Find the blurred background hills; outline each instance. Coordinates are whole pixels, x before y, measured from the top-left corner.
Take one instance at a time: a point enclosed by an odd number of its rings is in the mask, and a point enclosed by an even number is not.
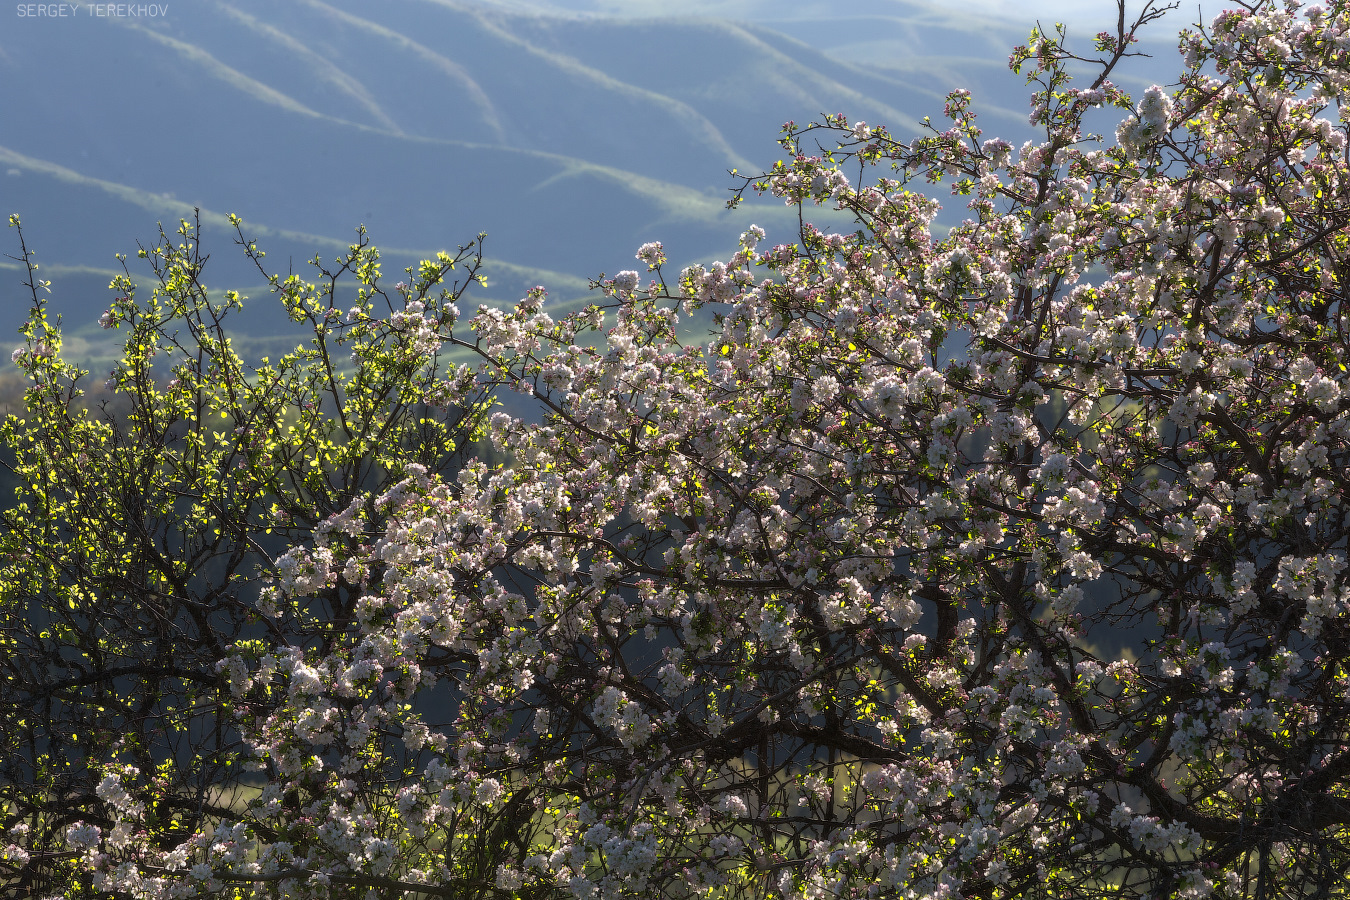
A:
[[[478,302],[511,303],[538,282],[562,305],[582,299],[588,278],[637,266],[632,254],[643,241],[663,240],[673,267],[731,253],[738,232],[755,221],[774,239],[790,240],[796,221],[781,204],[757,199],[734,213],[724,210],[733,169],[758,173],[782,155],[775,139],[782,124],[838,111],[909,137],[926,114],[940,119],[944,95],[957,86],[973,90],[987,135],[1026,140],[1027,87],[1005,67],[1009,49],[1026,39],[1032,13],[1011,14],[996,1],[943,5],[905,0],[834,2],[599,0],[460,2],[453,0],[170,0],[158,16],[97,17],[85,3],[63,18],[0,17],[0,212],[21,214],[28,243],[53,285],[52,309],[66,320],[68,355],[91,360],[113,356],[112,336],[96,327],[121,252],[138,279],[149,272],[134,251],[201,208],[208,287],[237,289],[252,299],[236,322],[246,356],[289,338],[259,274],[236,248],[224,214],[240,214],[276,271],[300,271],[315,253],[331,260],[363,223],[384,253],[384,274],[395,282],[403,266],[486,232],[489,286],[475,293]],[[1042,22],[1066,17],[1082,48],[1114,21],[1113,3],[1092,2],[1042,6]],[[6,259],[0,271],[0,328],[11,346],[28,304],[18,267]],[[1176,13],[1157,31],[1156,62],[1168,74],[1176,68],[1173,33],[1198,15]],[[1148,84],[1149,65],[1135,66],[1119,81],[1131,89]],[[4,254],[18,255],[17,238],[8,230]]]

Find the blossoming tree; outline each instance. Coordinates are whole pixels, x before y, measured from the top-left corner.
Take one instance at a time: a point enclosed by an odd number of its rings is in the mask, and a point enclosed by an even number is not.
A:
[[[404,461],[444,473],[456,470],[485,407],[471,388],[454,392],[462,406],[445,402],[445,386],[460,375],[433,356],[438,341],[428,322],[447,326],[457,313],[454,302],[479,272],[476,247],[426,262],[395,288],[380,280],[379,255],[363,235],[335,264],[317,267],[317,280],[269,278],[292,320],[312,328],[312,342],[274,361],[248,366],[230,344],[230,327],[241,301],[235,293],[208,293],[197,223],[187,223],[141,253],[153,270],[153,290],[137,291],[129,277],[112,284],[118,296],[101,323],[125,336],[124,354],[101,388],[87,388],[86,373],[62,358],[60,321],[49,317],[43,282],[25,245],[33,308],[14,361],[29,381],[22,414],[0,422],[6,474],[21,486],[0,511],[0,891],[5,897],[79,896],[79,851],[94,842],[116,851],[130,840],[129,826],[116,827],[115,810],[135,808],[143,835],[167,844],[230,812],[239,735],[220,707],[222,684],[216,663],[240,639],[303,640],[309,635],[284,635],[257,617],[258,572],[363,492],[401,479]],[[345,325],[331,311],[335,299],[351,293],[390,307],[388,315]],[[131,794],[98,767],[113,751],[147,775]],[[334,626],[351,612],[331,607],[322,614]],[[263,267],[262,255],[239,233],[246,251]]]
[[[278,559],[256,609],[277,639],[236,641],[218,663],[256,792],[183,839],[167,840],[140,797],[155,775],[129,758],[108,758],[98,792],[106,828],[73,822],[67,837],[96,889],[156,896],[897,897],[1306,897],[1344,894],[1350,859],[1350,589],[1347,585],[1347,280],[1350,276],[1350,177],[1346,136],[1350,10],[1258,2],[1181,36],[1185,65],[1174,88],[1152,87],[1135,103],[1109,80],[1154,9],[1097,37],[1097,59],[1072,56],[1059,34],[1036,33],[1011,59],[1035,84],[1032,118],[1044,137],[1017,149],[979,133],[965,92],[950,96],[947,127],[908,142],[838,115],[784,134],[785,160],[742,185],[803,209],[829,203],[854,216],[848,231],[803,227],[782,243],[751,227],[730,260],[669,275],[659,244],[638,251],[647,269],[600,281],[606,302],[556,321],[535,291],[510,312],[481,309],[467,333],[410,308],[429,331],[472,347],[483,361],[477,378],[535,396],[549,411],[538,423],[495,414],[488,429],[510,465],[469,464],[451,479],[412,464],[390,489],[360,495]],[[914,186],[948,189],[970,216],[944,235],[933,226],[939,203]],[[689,341],[678,320],[701,308],[716,316],[707,342]],[[1115,129],[1114,142],[1089,133],[1096,119]],[[364,298],[349,314],[358,323],[373,315]]]

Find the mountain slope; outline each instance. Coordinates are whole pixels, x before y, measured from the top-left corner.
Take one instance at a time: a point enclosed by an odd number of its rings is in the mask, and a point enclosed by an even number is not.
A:
[[[951,45],[954,19],[918,2],[864,0],[841,19],[831,4],[776,5],[750,0],[726,8],[748,13],[735,21],[702,14],[639,18],[456,0],[201,0],[156,19],[18,19],[0,35],[0,148],[0,211],[20,213],[43,262],[101,269],[195,207],[211,211],[207,234],[218,284],[257,282],[238,258],[218,217],[235,212],[277,244],[272,257],[299,260],[343,246],[362,222],[381,247],[453,248],[486,230],[488,253],[502,272],[552,272],[577,290],[585,278],[635,265],[631,254],[643,241],[662,240],[675,264],[732,252],[736,234],[754,220],[785,240],[796,228],[785,206],[757,199],[733,214],[724,209],[731,167],[750,172],[769,166],[782,153],[775,141],[781,123],[835,111],[911,133],[942,108],[943,79],[828,51],[865,37],[911,51]],[[1005,31],[981,27],[962,44],[975,54],[1000,45]],[[529,278],[502,278],[490,299],[509,303]],[[0,331],[11,333],[24,303],[0,306]],[[12,281],[3,281],[0,302],[23,300]],[[67,314],[70,322],[98,312],[82,301]]]

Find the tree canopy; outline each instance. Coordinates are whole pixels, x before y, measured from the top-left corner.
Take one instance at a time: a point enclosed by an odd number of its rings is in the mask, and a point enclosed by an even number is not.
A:
[[[283,302],[315,327],[313,348],[274,366],[230,365],[215,306],[194,280],[192,233],[151,251],[162,285],[148,305],[119,300],[108,318],[132,337],[113,387],[136,399],[132,423],[187,423],[141,447],[68,410],[76,378],[38,304],[18,360],[33,379],[28,418],[5,426],[26,483],[1,584],[11,671],[9,684],[44,685],[5,707],[5,740],[27,748],[5,800],[12,878],[59,865],[73,891],[153,897],[1056,897],[1343,897],[1350,860],[1350,594],[1347,539],[1350,164],[1347,160],[1350,4],[1257,3],[1181,33],[1179,79],[1131,98],[1111,81],[1159,10],[1150,5],[1077,55],[1060,32],[1036,31],[1010,62],[1029,81],[1040,140],[1018,148],[980,133],[966,91],[950,95],[945,124],[909,141],[837,114],[783,133],[784,159],[736,190],[777,196],[803,213],[800,231],[783,239],[751,226],[729,260],[668,273],[661,244],[640,247],[641,268],[596,281],[597,304],[555,320],[538,290],[514,307],[459,318],[446,257],[387,291],[364,244],[342,263],[359,284],[348,310],[334,284],[274,280]],[[242,577],[248,536],[257,587],[192,589],[197,551]],[[489,390],[515,389],[543,405],[535,420],[485,408]],[[948,232],[935,226],[941,191],[970,214]],[[810,225],[811,209],[828,204],[852,215],[844,230]],[[504,458],[444,458],[481,434]],[[56,714],[82,727],[79,750],[54,745]],[[171,388],[147,374],[158,351],[179,362]],[[164,325],[183,316],[201,324],[175,345]],[[184,671],[151,671],[181,659],[173,640],[193,635]],[[295,522],[274,553],[255,532]],[[438,352],[450,346],[478,361],[443,370]],[[713,314],[713,332],[694,336],[687,322],[700,309]],[[331,347],[350,353],[355,374],[341,374]],[[167,478],[188,459],[209,475]]]

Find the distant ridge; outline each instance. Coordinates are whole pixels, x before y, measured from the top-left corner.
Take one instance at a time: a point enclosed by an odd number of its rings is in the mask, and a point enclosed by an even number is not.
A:
[[[0,212],[21,214],[31,245],[45,264],[101,270],[198,206],[203,210],[213,285],[256,284],[257,277],[233,247],[223,214],[239,213],[283,268],[345,246],[362,222],[396,271],[426,248],[455,247],[485,230],[494,281],[489,300],[510,303],[535,279],[577,298],[590,277],[635,265],[631,254],[644,241],[662,240],[675,265],[732,253],[736,234],[753,220],[784,241],[796,232],[791,211],[769,198],[726,211],[731,168],[755,173],[782,154],[775,142],[781,124],[835,112],[889,126],[898,137],[918,132],[924,115],[939,120],[945,91],[973,82],[988,131],[1019,140],[1025,133],[1024,91],[1006,72],[1006,54],[1027,29],[998,20],[979,21],[912,0],[858,0],[842,16],[834,3],[731,0],[714,4],[594,0],[474,3],[449,0],[198,0],[153,20],[16,18],[0,35]],[[4,268],[0,275],[0,332],[14,334],[23,300]],[[107,298],[63,298],[67,324],[86,328]]]

